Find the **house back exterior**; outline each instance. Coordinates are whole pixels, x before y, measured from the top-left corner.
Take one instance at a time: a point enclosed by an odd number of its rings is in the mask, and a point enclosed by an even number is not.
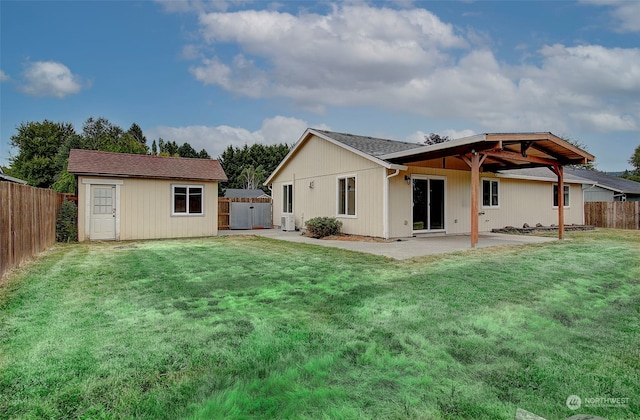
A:
[[[421,233],[465,234],[471,232],[471,173],[467,164],[458,157],[448,156],[413,163],[409,165],[395,164],[385,157],[397,150],[411,153],[412,149],[425,148],[421,145],[308,129],[267,182],[272,188],[274,225],[280,226],[284,218],[293,217],[296,228],[304,228],[306,221],[317,216],[337,217],[343,224],[343,233],[389,238],[410,236]],[[501,227],[558,223],[558,188],[552,177],[529,177],[505,172],[480,172],[478,213],[479,232]],[[564,182],[564,224],[583,224],[583,179],[567,177]]]

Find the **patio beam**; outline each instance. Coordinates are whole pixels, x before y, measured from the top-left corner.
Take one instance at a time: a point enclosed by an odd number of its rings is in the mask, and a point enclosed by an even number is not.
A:
[[[504,150],[497,150],[486,150],[481,152],[488,156],[501,158],[516,161],[523,162],[527,162],[539,164],[546,166],[553,166],[558,165],[558,161],[551,159],[533,156],[522,156],[522,154],[510,151]]]

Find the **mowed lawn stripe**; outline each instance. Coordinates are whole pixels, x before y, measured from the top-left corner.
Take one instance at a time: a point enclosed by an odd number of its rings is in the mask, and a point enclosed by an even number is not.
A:
[[[604,231],[571,235],[570,241],[520,247],[488,249],[400,262],[366,254],[252,237],[222,237],[209,239],[61,245],[14,274],[0,291],[0,417],[178,418],[513,418],[517,406],[551,419],[575,415],[565,404],[567,396],[630,398],[625,407],[586,407],[580,411],[613,419],[639,417],[640,371],[638,315],[640,306],[640,237],[626,232]]]

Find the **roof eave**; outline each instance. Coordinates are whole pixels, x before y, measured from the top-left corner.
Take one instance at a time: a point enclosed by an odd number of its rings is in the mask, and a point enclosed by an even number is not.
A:
[[[210,178],[188,177],[155,176],[149,175],[137,175],[125,174],[109,173],[87,172],[69,172],[74,175],[79,176],[85,176],[108,177],[126,178],[147,179],[153,179],[176,180],[183,180],[181,181],[193,180],[209,182],[224,182],[228,181],[228,178]]]

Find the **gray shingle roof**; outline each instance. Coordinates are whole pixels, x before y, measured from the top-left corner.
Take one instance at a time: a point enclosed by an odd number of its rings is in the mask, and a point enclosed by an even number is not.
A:
[[[313,129],[313,130],[339,142],[372,156],[377,157],[392,153],[426,146],[424,144],[404,142],[393,140],[354,135],[353,134],[332,132],[323,130]]]
[[[582,169],[565,168],[565,172],[573,174],[582,178],[590,180],[595,182],[599,185],[622,193],[631,194],[640,194],[640,183],[630,180],[614,176],[601,172]]]

